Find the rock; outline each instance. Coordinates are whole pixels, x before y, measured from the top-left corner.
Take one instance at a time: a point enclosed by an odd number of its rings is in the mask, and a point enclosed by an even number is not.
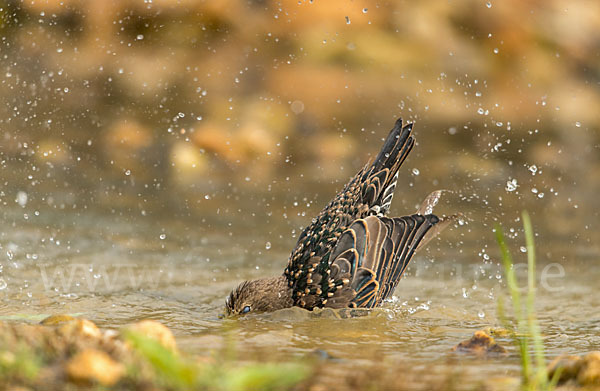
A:
[[[111,386],[118,382],[125,372],[125,367],[121,364],[113,360],[107,353],[94,349],[87,349],[78,353],[67,362],[65,369],[70,380],[74,382],[87,384],[92,383],[98,383],[105,386]]]
[[[102,336],[102,334],[98,327],[92,322],[86,319],[75,319],[60,326],[58,330],[58,333],[65,336],[76,337],[74,338],[81,337],[95,339],[100,339]]]
[[[143,320],[127,327],[127,329],[145,336],[156,340],[162,345],[166,348],[172,350],[170,351],[176,352],[177,348],[175,339],[171,331],[167,327],[160,323],[156,321],[152,320]]]
[[[561,383],[565,382],[571,379],[575,379],[580,371],[583,361],[580,357],[572,355],[561,355],[551,362],[548,367],[548,376],[551,380],[555,375],[556,371],[560,368],[561,372],[559,377],[558,382]]]
[[[48,326],[54,326],[75,320],[75,319],[77,319],[72,316],[65,314],[60,314],[56,315],[52,315],[44,319],[40,322],[41,325]]]
[[[562,370],[559,378],[559,383],[564,383],[569,381],[573,381],[582,386],[600,385],[600,351],[593,351],[582,357],[570,355],[563,355],[558,357],[549,364],[548,371],[548,375],[551,380],[558,369]]]
[[[589,353],[583,357],[583,363],[582,368],[577,377],[577,380],[580,385],[600,385],[600,351],[595,351]]]
[[[453,351],[465,353],[470,353],[478,355],[502,355],[507,354],[506,349],[496,343],[494,339],[483,330],[479,330],[474,333],[473,337],[466,341],[461,342],[452,349]]]

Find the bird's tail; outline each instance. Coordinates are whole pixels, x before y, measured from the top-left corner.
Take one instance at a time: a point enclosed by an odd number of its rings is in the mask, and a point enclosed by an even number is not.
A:
[[[411,134],[413,123],[403,126],[401,117],[396,122],[386,139],[379,153],[376,157],[371,167],[368,171],[370,185],[365,194],[365,199],[371,208],[378,213],[385,214],[389,209],[392,200],[398,177],[398,170],[407,157],[414,145],[415,140]]]

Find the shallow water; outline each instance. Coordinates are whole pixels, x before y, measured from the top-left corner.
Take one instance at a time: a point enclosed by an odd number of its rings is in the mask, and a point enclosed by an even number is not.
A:
[[[77,314],[95,321],[100,327],[113,328],[144,318],[158,319],[174,331],[183,350],[204,356],[221,349],[231,337],[241,357],[302,357],[320,348],[336,359],[329,363],[344,373],[383,361],[390,369],[401,365],[425,372],[430,377],[458,369],[469,374],[460,384],[475,384],[489,377],[518,376],[519,360],[507,339],[499,342],[511,350],[510,356],[480,360],[450,352],[451,348],[480,328],[501,326],[497,316],[498,297],[505,292],[491,231],[478,231],[476,223],[454,227],[430,244],[429,249],[416,256],[390,302],[379,309],[345,319],[348,314],[325,311],[313,313],[297,309],[284,310],[272,314],[252,315],[238,321],[219,319],[226,295],[242,280],[281,273],[294,240],[291,227],[309,218],[301,215],[291,219],[269,218],[268,224],[261,224],[262,217],[245,204],[239,222],[221,218],[216,214],[156,214],[149,216],[139,213],[87,208],[65,209],[32,204],[24,208],[9,208],[3,213],[1,294],[3,303],[0,313],[2,319],[37,321],[49,314],[64,313]],[[563,353],[577,354],[600,349],[600,296],[596,293],[600,271],[595,254],[585,246],[545,240],[543,232],[538,235],[539,254],[537,308],[549,359]],[[516,263],[525,259],[516,247]],[[319,207],[311,205],[305,214],[316,212]]]

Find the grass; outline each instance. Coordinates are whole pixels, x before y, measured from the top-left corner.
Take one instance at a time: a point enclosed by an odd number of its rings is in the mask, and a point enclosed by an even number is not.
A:
[[[305,379],[309,374],[310,370],[308,365],[299,362],[279,363],[250,363],[242,364],[233,357],[224,356],[214,363],[200,363],[192,359],[186,358],[166,348],[156,340],[134,332],[127,332],[126,338],[143,359],[150,365],[156,377],[156,381],[166,389],[173,390],[204,390],[227,391],[260,390],[285,390],[290,389]],[[139,372],[139,368],[130,368],[134,372]]]
[[[512,257],[505,242],[504,235],[501,227],[497,225],[495,230],[496,238],[500,248],[508,288],[512,304],[513,319],[509,320],[505,312],[503,299],[499,299],[499,314],[506,328],[512,336],[520,355],[522,374],[522,382],[524,389],[532,391],[550,391],[554,389],[560,376],[560,371],[556,372],[551,380],[548,379],[544,347],[540,329],[535,312],[535,294],[536,290],[535,273],[536,262],[534,236],[530,218],[525,210],[522,214],[527,253],[528,279],[526,300],[524,306],[514,270]]]
[[[42,366],[42,361],[31,348],[24,344],[19,343],[16,348],[12,347],[10,351],[4,347],[0,348],[0,385],[8,381],[27,381],[35,378],[39,373]]]
[[[131,349],[124,350],[122,343],[114,345],[88,339],[79,340],[80,336],[67,336],[55,333],[55,329],[50,327],[36,328],[27,325],[16,333],[11,327],[4,325],[0,330],[0,390],[16,388],[20,386],[29,389],[80,389],[80,384],[70,383],[65,367],[79,349],[114,349],[120,362],[126,366],[128,372],[110,389],[121,390],[154,390],[177,391],[189,390],[212,391],[274,390],[281,391],[297,389],[298,385],[306,380],[315,368],[308,360],[294,360],[287,362],[267,362],[243,361],[236,357],[236,346],[232,343],[224,352],[216,353],[211,358],[200,358],[176,352],[164,346],[157,340],[135,331],[125,329],[121,337]],[[90,390],[105,390],[107,386],[101,386],[92,375],[88,383],[82,381]]]

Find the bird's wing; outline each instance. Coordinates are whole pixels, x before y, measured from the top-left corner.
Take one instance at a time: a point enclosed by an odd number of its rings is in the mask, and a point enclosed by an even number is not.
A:
[[[326,284],[328,297],[325,306],[334,308],[353,307],[364,307],[369,308],[377,306],[392,293],[407,266],[427,232],[439,222],[438,216],[430,214],[426,216],[416,214],[408,216],[391,218],[372,216],[354,221],[348,229],[343,232],[330,256],[331,261],[330,272]]]
[[[330,263],[328,257],[340,236],[353,221],[371,215],[384,216],[388,211],[396,184],[398,170],[410,152],[414,144],[414,139],[411,135],[412,123],[402,127],[402,120],[398,119],[387,137],[381,149],[372,164],[366,166],[354,176],[344,188],[320,213],[302,233],[290,257],[284,273],[288,280],[289,286],[293,289],[295,304],[308,308],[319,304],[322,299],[323,290],[315,287],[314,281],[329,271]]]

